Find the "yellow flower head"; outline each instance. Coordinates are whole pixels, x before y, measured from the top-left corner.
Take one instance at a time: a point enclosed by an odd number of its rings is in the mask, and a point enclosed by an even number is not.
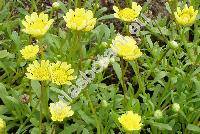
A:
[[[23,58],[27,60],[30,60],[34,59],[39,51],[39,46],[37,45],[27,45],[29,46],[24,46],[26,47],[21,50],[20,51],[22,55]]]
[[[198,10],[194,10],[193,6],[190,6],[188,9],[187,3],[182,11],[179,6],[177,9],[177,12],[174,13],[175,17],[176,20],[178,24],[185,26],[189,26],[193,24],[195,22],[197,14],[198,14]]]
[[[43,12],[38,15],[37,14],[36,12],[33,12],[30,16],[26,15],[25,18],[26,19],[22,21],[22,25],[23,24],[25,28],[21,30],[24,32],[28,34],[30,34],[34,37],[38,37],[42,36],[46,33],[53,22],[53,19],[48,20],[48,15],[43,13]]]
[[[71,69],[71,64],[67,64],[67,62],[63,62],[57,61],[57,63],[52,63],[50,67],[51,78],[52,82],[58,85],[62,85],[64,84],[71,85],[72,83],[70,81],[76,78],[76,77],[72,75],[74,71],[74,69]]]
[[[119,8],[115,6],[113,6],[113,10],[117,13],[114,13],[114,17],[126,22],[131,22],[135,20],[137,20],[135,19],[139,16],[141,9],[142,11],[142,7],[135,2],[132,2],[132,8],[125,8],[121,10],[119,10]]]
[[[64,102],[61,100],[57,101],[59,102],[54,103],[50,103],[50,107],[49,107],[51,115],[52,115],[51,118],[53,121],[61,121],[59,122],[63,121],[64,118],[72,116],[74,113],[71,109],[71,106],[69,106]]]
[[[126,131],[140,130],[142,125],[141,120],[141,116],[137,114],[132,112],[133,111],[127,111],[125,114],[121,115],[118,119],[121,124]]]
[[[49,80],[50,78],[50,74],[49,67],[50,65],[48,59],[47,61],[43,60],[42,59],[41,63],[37,63],[39,62],[36,60],[32,62],[34,63],[33,64],[29,64],[28,68],[27,66],[27,72],[29,73],[26,73],[27,78],[34,80],[44,81],[45,80]]]
[[[6,130],[6,124],[4,120],[0,118],[0,134],[5,134]]]
[[[71,29],[76,30],[85,31],[85,32],[93,30],[96,23],[96,18],[92,17],[94,16],[91,10],[86,10],[83,8],[76,8],[74,12],[71,8],[66,14],[67,15],[63,17],[66,23],[66,26]]]
[[[118,54],[118,55],[122,57],[126,60],[133,60],[141,56],[142,54],[142,53],[136,44],[136,42],[132,37],[126,36],[125,37],[121,35],[117,35],[113,41],[112,42],[111,46],[112,50]]]

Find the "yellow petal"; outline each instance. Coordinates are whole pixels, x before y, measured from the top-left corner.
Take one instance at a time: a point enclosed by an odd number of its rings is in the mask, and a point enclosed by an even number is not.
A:
[[[113,6],[113,9],[116,13],[119,12],[119,8],[117,6]]]

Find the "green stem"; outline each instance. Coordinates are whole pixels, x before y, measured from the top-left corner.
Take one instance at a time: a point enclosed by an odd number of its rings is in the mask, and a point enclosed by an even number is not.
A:
[[[129,24],[126,22],[124,22],[124,25],[123,32],[128,36],[132,35],[131,34],[129,31]]]
[[[132,2],[132,0],[125,0],[127,7],[129,7],[130,9]]]
[[[75,7],[77,8],[81,7],[81,0],[75,0]]]
[[[31,12],[33,12],[33,7],[36,13],[37,11],[37,1],[33,0],[31,0],[31,4],[32,4],[31,8]]]
[[[89,101],[89,104],[92,112],[95,118],[97,131],[97,134],[101,134],[100,124],[98,118],[97,113],[96,115],[96,110],[92,102],[88,92],[88,89],[86,89],[85,92],[86,96]]]
[[[52,18],[54,11],[54,10],[55,9],[51,8],[49,16],[50,20]]]
[[[51,134],[55,134],[55,129],[54,125],[52,125],[52,129]]]
[[[130,62],[135,73],[136,77],[138,81],[139,87],[139,89],[135,95],[135,98],[137,98],[142,90],[144,96],[145,94],[146,96],[144,83],[140,75],[139,71],[139,67],[137,61],[133,61],[135,62]]]
[[[48,92],[46,86],[46,85],[45,81],[41,81],[41,86],[40,101],[40,126],[39,124],[40,132],[41,134],[42,126],[43,112],[48,122],[49,113],[48,106],[48,94],[47,96]]]
[[[184,33],[184,29],[182,29],[180,30],[181,34],[180,32],[181,36],[181,41],[183,41],[184,48],[186,49],[186,52],[189,57],[190,61],[193,62],[193,57],[190,51],[192,50],[190,49],[192,48],[188,47],[187,40],[189,40],[185,37],[186,33]]]
[[[43,113],[42,109],[43,111],[42,97],[43,99],[43,90],[42,92],[43,88],[43,85],[41,81],[41,87],[40,100],[40,115],[39,128],[39,134],[43,133],[42,132],[42,123]]]
[[[43,110],[44,114],[47,119],[48,122],[49,113],[48,104],[48,98],[49,100],[48,95],[48,90],[46,86],[46,82],[45,81],[40,83],[42,83],[41,86],[41,91],[42,89],[41,93],[43,93],[40,95],[44,96],[42,98]]]
[[[77,39],[78,40],[77,43],[78,47],[79,45],[79,50],[78,50],[80,54],[79,63],[79,70],[82,70],[82,62],[84,57],[83,56],[83,49],[82,42],[81,44],[79,40],[81,39]],[[80,37],[79,33],[77,37],[80,38]]]
[[[71,54],[71,61],[72,59],[71,63],[75,61],[79,61],[78,66],[76,65],[77,63],[74,64],[74,67],[77,66],[77,69],[75,70],[81,70],[82,68],[82,62],[83,58],[82,45],[80,41],[81,39],[81,35],[80,31],[72,31],[73,35],[71,42],[71,44],[73,44],[71,47],[71,52],[70,50]],[[78,52],[79,54],[77,57]]]
[[[95,0],[95,5],[94,6],[93,13],[95,14],[96,11],[98,6],[98,0]]]
[[[123,89],[125,102],[127,102],[127,97],[125,96],[128,96],[128,93],[125,81],[125,74],[128,66],[128,62],[127,61],[125,66],[124,67],[123,59],[120,59],[120,62],[122,71],[122,75],[121,84]]]
[[[72,5],[72,0],[68,0],[68,9],[71,9]]]
[[[121,9],[119,2],[119,0],[114,0],[118,8]]]

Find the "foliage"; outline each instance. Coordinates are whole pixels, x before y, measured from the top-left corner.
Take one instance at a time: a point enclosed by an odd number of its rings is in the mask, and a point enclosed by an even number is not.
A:
[[[97,73],[95,79],[80,93],[78,97],[73,99],[69,104],[74,112],[72,116],[66,118],[61,122],[52,121],[50,115],[48,107],[50,103],[59,101],[58,95],[62,95],[66,97],[70,96],[68,92],[70,85],[57,85],[48,81],[29,80],[26,75],[27,71],[26,69],[33,61],[24,59],[20,52],[24,47],[33,44],[39,46],[39,51],[36,59],[39,60],[43,59],[48,60],[52,63],[59,61],[70,63],[75,74],[79,76],[79,71],[83,71],[91,69],[92,62],[97,59],[97,55],[102,55],[105,50],[109,48],[112,41],[116,36],[119,33],[125,36],[131,36],[129,29],[129,23],[122,22],[118,19],[114,18],[114,11],[108,7],[103,6],[98,0],[77,0],[66,2],[59,1],[59,7],[53,8],[50,6],[53,1],[45,3],[39,0],[27,0],[9,1],[1,0],[0,5],[0,96],[1,101],[0,110],[0,116],[6,123],[6,132],[20,134],[27,133],[36,134],[40,133],[55,134],[62,134],[81,133],[86,134],[93,133],[104,134],[125,133],[124,129],[121,125],[118,118],[129,110],[139,114],[142,118],[141,123],[143,124],[141,130],[135,131],[137,133],[150,133],[154,134],[161,133],[182,133],[186,134],[200,133],[200,44],[200,4],[199,0],[191,0],[190,4],[194,6],[194,9],[199,10],[196,21],[190,26],[181,26],[177,24],[173,13],[178,6],[184,7],[186,1],[171,0],[165,4],[170,16],[164,16],[159,15],[152,18],[146,18],[143,16],[148,16],[149,3],[145,2],[142,7],[142,10],[138,18],[143,25],[144,25],[136,35],[131,35],[136,39],[138,47],[143,54],[138,59],[126,61],[121,57],[116,57],[103,72]],[[72,30],[66,27],[66,23],[63,17],[70,9],[75,9],[75,7],[84,8],[92,11],[97,22],[93,30],[87,32],[83,32]],[[49,15],[49,19],[54,19],[53,23],[46,34],[41,38],[35,38],[23,32],[23,28],[22,21],[26,15],[30,15],[33,12],[43,12]],[[162,114],[159,118],[154,115],[156,110],[161,110]],[[175,102],[181,107],[178,110],[172,107]],[[130,6],[132,1],[126,0],[126,6]],[[116,0],[115,3],[119,8],[120,2]],[[72,84],[76,83],[75,79]],[[40,104],[42,101],[42,108]]]

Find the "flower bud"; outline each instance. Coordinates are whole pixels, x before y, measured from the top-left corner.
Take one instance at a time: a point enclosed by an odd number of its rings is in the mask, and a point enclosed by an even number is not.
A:
[[[113,63],[115,62],[115,58],[113,56],[111,59],[110,57],[110,62]]]
[[[60,8],[60,3],[58,2],[54,2],[52,5],[53,8],[57,10],[58,9]]]
[[[157,120],[158,119],[162,118],[163,114],[161,110],[157,110],[154,112],[154,116]]]
[[[25,104],[29,103],[30,99],[30,96],[28,94],[25,94],[21,95],[20,101]]]
[[[189,111],[193,112],[191,111],[194,111],[194,109],[195,108],[191,107],[190,106]]]
[[[101,45],[106,48],[108,47],[108,46],[107,42],[102,42]]]
[[[180,105],[178,103],[174,103],[172,106],[173,111],[178,112],[180,109]]]
[[[172,40],[174,41],[170,41],[169,44],[172,49],[176,49],[180,46],[179,45],[176,41]]]
[[[109,58],[107,57],[100,57],[98,63],[103,69],[106,69],[108,67],[109,63]]]
[[[57,55],[57,58],[61,58],[62,56],[61,55]]]
[[[103,107],[107,107],[108,105],[107,101],[106,100],[102,100],[102,102],[101,102]]]
[[[6,124],[4,120],[0,118],[0,134],[5,134],[6,132]]]

